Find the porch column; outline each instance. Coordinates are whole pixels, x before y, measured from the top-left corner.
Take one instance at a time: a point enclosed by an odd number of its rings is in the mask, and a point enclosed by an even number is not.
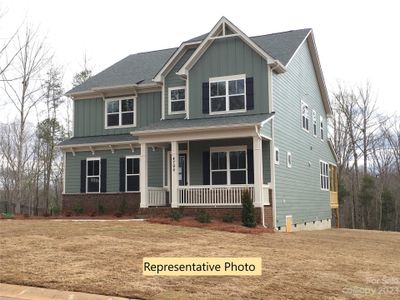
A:
[[[140,203],[140,207],[143,208],[147,208],[148,206],[148,148],[146,143],[142,143],[141,145],[140,162],[140,196],[141,198]]]
[[[179,176],[179,152],[178,143],[177,141],[173,141],[172,143],[171,141],[171,207],[175,208],[178,207],[178,198]]]
[[[254,171],[254,203],[255,207],[262,207],[263,205],[263,168],[262,145],[262,139],[257,136],[254,136],[253,139]]]

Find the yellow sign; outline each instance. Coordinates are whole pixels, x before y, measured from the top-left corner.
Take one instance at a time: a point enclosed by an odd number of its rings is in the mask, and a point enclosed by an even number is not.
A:
[[[261,257],[242,257],[238,258],[230,257],[148,257],[143,259],[143,275],[152,276],[260,276],[262,273],[262,262]]]

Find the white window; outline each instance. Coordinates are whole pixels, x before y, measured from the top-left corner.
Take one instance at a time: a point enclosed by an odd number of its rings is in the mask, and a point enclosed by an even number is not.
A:
[[[131,156],[133,157],[126,157],[126,190],[127,192],[132,191],[139,191],[140,189],[140,161],[139,157],[135,157]]]
[[[209,108],[210,114],[216,114],[232,112],[242,112],[246,111],[246,84],[245,75],[235,75],[235,76],[212,78],[210,78],[209,83],[209,93],[210,97]]]
[[[185,111],[185,87],[174,87],[168,89],[169,101],[169,114],[171,114],[184,113]]]
[[[321,161],[320,162],[320,182],[321,190],[325,190],[328,191],[329,189],[329,170],[328,163]]]
[[[324,140],[324,120],[322,116],[320,116],[320,136],[321,140]]]
[[[87,178],[86,183],[86,189],[87,193],[99,193],[100,191],[101,167],[100,169],[100,158],[87,158],[86,163],[86,174]]]
[[[219,185],[242,184],[247,184],[247,151],[245,146],[238,146],[240,147],[218,148],[211,148],[210,153],[210,176],[212,185]]]
[[[317,137],[317,118],[316,111],[314,110],[312,110],[312,117],[313,129],[313,133],[314,137]]]
[[[290,168],[292,167],[292,156],[291,152],[287,152],[287,167]]]
[[[301,107],[302,123],[302,127],[304,130],[309,131],[309,109],[307,104],[306,103],[302,101],[301,103]]]
[[[106,129],[108,128],[125,127],[132,127],[136,126],[136,97],[129,97],[127,98],[117,98],[107,99],[105,103],[105,125]]]
[[[274,154],[274,156],[275,164],[279,164],[279,148],[275,147]]]

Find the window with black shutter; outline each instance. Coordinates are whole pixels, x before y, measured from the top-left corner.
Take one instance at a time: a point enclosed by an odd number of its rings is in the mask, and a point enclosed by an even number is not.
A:
[[[131,192],[140,190],[140,159],[137,157],[127,157],[126,160],[126,191],[130,191]]]
[[[99,193],[100,191],[100,181],[101,175],[100,162],[100,158],[87,158],[86,163],[86,185],[87,189],[86,189],[88,193]]]

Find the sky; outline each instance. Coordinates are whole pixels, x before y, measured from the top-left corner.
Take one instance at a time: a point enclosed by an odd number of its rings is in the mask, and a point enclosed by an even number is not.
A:
[[[400,19],[398,15],[400,4],[396,1],[359,1],[355,0],[315,1],[291,1],[287,0],[273,1],[239,1],[235,0],[225,1],[218,0],[184,1],[173,0],[163,1],[130,1],[116,0],[112,1],[76,0],[60,1],[34,0],[0,0],[0,7],[5,13],[0,22],[0,39],[4,38],[24,21],[37,26],[55,55],[55,63],[63,67],[66,89],[70,88],[73,74],[81,70],[85,52],[89,60],[89,65],[97,73],[130,54],[179,46],[181,42],[209,31],[221,17],[225,16],[249,36],[258,35],[303,28],[313,28],[319,55],[328,90],[333,92],[339,81],[354,86],[370,81],[377,97],[379,111],[390,114],[395,112],[400,113],[400,97],[398,92],[400,63]]]

